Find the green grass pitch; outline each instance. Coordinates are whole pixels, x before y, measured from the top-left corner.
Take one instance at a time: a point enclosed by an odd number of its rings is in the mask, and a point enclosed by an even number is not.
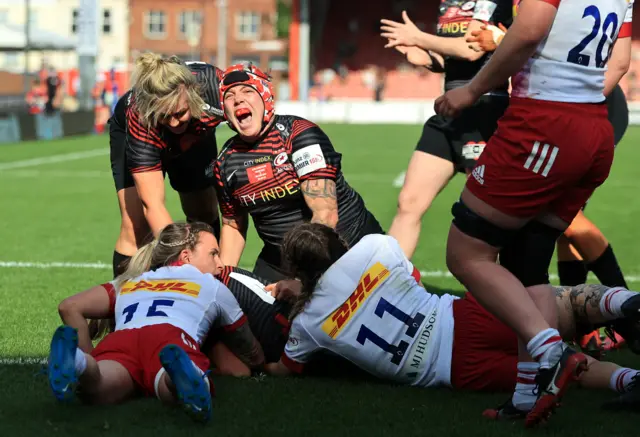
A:
[[[638,417],[624,414],[604,414],[598,407],[613,394],[572,390],[548,427],[526,432],[521,424],[490,423],[481,417],[482,410],[504,401],[506,395],[459,393],[394,386],[390,384],[320,379],[245,379],[218,378],[213,421],[206,428],[192,423],[178,410],[164,408],[157,400],[139,399],[120,406],[94,408],[75,405],[58,405],[49,393],[45,377],[34,376],[41,366],[24,361],[45,358],[52,333],[60,322],[55,308],[62,298],[110,278],[111,255],[119,227],[119,215],[108,157],[108,137],[90,136],[55,141],[0,145],[0,373],[0,436],[71,435],[155,436],[162,435],[271,436],[281,435],[332,436],[515,436],[522,435],[637,436]],[[416,126],[367,125],[323,125],[338,151],[343,154],[343,170],[347,179],[360,193],[386,229],[394,216],[399,189],[392,184],[406,166],[422,127]],[[592,199],[586,213],[609,237],[632,287],[640,287],[639,245],[636,228],[638,213],[636,163],[640,162],[640,128],[630,128],[617,153],[611,177]],[[458,175],[436,201],[423,222],[423,229],[414,263],[428,274],[423,279],[429,289],[461,291],[461,286],[445,274],[445,247],[451,207],[464,182]],[[254,232],[250,234],[241,265],[251,268],[261,246]],[[640,359],[624,351],[610,353],[609,358],[624,365],[640,368]],[[182,219],[177,196],[168,189],[168,202],[174,219]],[[65,266],[42,268],[54,263],[96,263],[95,268]],[[76,159],[57,162],[52,157],[73,153]],[[219,133],[220,144],[230,134],[226,128]],[[17,267],[15,262],[36,263],[28,267]]]

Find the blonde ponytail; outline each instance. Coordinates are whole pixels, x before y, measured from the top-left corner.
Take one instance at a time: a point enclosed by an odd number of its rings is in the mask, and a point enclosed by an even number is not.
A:
[[[151,264],[154,250],[157,243],[157,239],[154,240],[139,248],[129,261],[125,271],[115,279],[115,287],[118,292],[126,282],[143,274],[151,269]]]
[[[148,52],[141,55],[137,58],[132,78],[132,87],[136,109],[143,125],[148,128],[155,127],[162,118],[175,112],[180,102],[183,92],[185,92],[188,107],[193,118],[201,118],[204,113],[203,107],[205,102],[200,95],[200,86],[196,78],[180,58],[176,56],[165,58],[155,53]]]

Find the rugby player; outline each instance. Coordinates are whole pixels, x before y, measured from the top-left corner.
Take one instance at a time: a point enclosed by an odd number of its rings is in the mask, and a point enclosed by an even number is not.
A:
[[[263,353],[246,322],[246,318],[229,289],[211,275],[222,270],[218,247],[212,228],[207,224],[195,222],[191,224],[175,223],[167,225],[152,242],[140,248],[132,259],[126,271],[112,282],[97,286],[64,300],[58,308],[64,325],[57,329],[51,342],[48,375],[50,386],[57,400],[66,401],[74,398],[76,383],[80,389],[83,400],[89,403],[112,404],[131,398],[138,390],[163,401],[178,402],[198,420],[208,420],[211,415],[211,383],[206,376],[210,361],[200,350],[200,345],[212,326],[221,326],[224,330],[223,342],[250,368],[261,368],[264,363]],[[115,317],[115,332],[108,334],[94,350],[85,319]]]
[[[253,273],[237,267],[226,266],[216,276],[234,295],[247,319],[250,328],[263,350],[266,362],[274,362],[278,360],[282,353],[288,337],[290,304],[283,300],[277,300],[266,290],[267,282]],[[251,369],[238,358],[221,340],[220,333],[214,333],[203,348],[210,358],[215,373],[236,376],[251,376]]]
[[[133,87],[118,102],[109,123],[112,171],[121,213],[121,226],[113,256],[114,278],[121,270],[127,261],[143,243],[151,230],[154,235],[173,221],[165,205],[164,175],[168,174],[171,185],[179,194],[183,210],[188,221],[201,221],[211,224],[218,237],[220,225],[212,168],[217,152],[215,128],[222,120],[218,90],[218,85],[222,72],[214,66],[200,62],[183,62],[177,57],[163,58],[157,54],[145,53],[137,59],[133,77]]]
[[[389,231],[398,240],[406,255],[411,258],[415,251],[419,237],[422,218],[434,199],[457,172],[466,173],[471,171],[508,104],[508,80],[487,93],[457,119],[436,115],[428,119],[407,168],[405,180],[398,199],[398,209]],[[445,90],[455,89],[469,82],[490,58],[491,53],[468,47],[465,37],[480,29],[484,23],[498,21],[509,25],[512,18],[512,0],[482,0],[475,2],[463,0],[445,0],[440,3],[437,31],[436,35],[421,32],[403,11],[403,23],[382,19],[382,36],[388,39],[387,47],[396,47],[412,63],[425,66],[433,71],[444,71]]]
[[[586,204],[557,241],[558,262],[557,266],[560,283],[564,285],[578,285],[586,282],[589,270],[593,272],[603,285],[628,287],[611,245],[597,226],[587,219],[583,212]],[[631,38],[622,38],[617,43],[619,47],[608,62],[604,94],[606,98],[608,109],[608,117],[614,128],[615,146],[620,142],[628,126],[629,112],[625,95],[618,83],[612,90],[611,85],[619,80],[628,71],[631,59],[630,54]],[[502,40],[507,30],[501,23],[490,23],[474,31],[466,38],[472,48],[478,47],[482,51],[493,52]],[[599,355],[601,348],[607,349],[621,345],[618,337],[610,332],[610,338],[602,346],[598,332],[587,334],[580,342],[581,346],[591,352]],[[514,16],[518,9],[514,8]]]
[[[281,268],[280,243],[285,233],[297,224],[307,221],[323,223],[336,229],[350,244],[354,244],[365,235],[384,232],[375,218],[366,208],[363,199],[346,181],[341,170],[341,154],[336,152],[329,138],[317,125],[300,117],[276,114],[272,84],[268,76],[254,66],[238,64],[225,70],[220,87],[220,96],[228,124],[238,133],[226,143],[218,158],[214,169],[223,221],[220,242],[222,259],[225,265],[237,266],[244,249],[249,215],[264,246],[256,261],[253,273],[272,282],[284,278]]]
[[[567,347],[555,327],[555,305],[548,281],[548,267],[557,239],[568,226],[592,193],[608,176],[613,157],[613,129],[608,121],[603,92],[613,81],[606,83],[605,69],[610,52],[622,49],[615,43],[619,36],[630,36],[632,3],[622,0],[610,1],[598,0],[584,8],[574,2],[554,0],[529,0],[519,4],[519,14],[490,61],[468,85],[448,92],[436,100],[436,113],[454,117],[485,93],[513,75],[510,105],[473,171],[459,200],[452,209],[454,217],[447,248],[447,263],[450,270],[484,306],[514,329],[525,346],[521,360],[534,359],[540,368],[537,378],[540,388],[536,403],[513,399],[516,408],[530,410],[525,423],[529,427],[548,419],[569,385],[587,368],[587,356]],[[599,34],[601,42],[591,42]],[[500,251],[500,265],[495,264]]]
[[[292,323],[288,341],[280,362],[265,365],[267,372],[278,375],[303,372],[317,352],[324,349],[346,358],[375,376],[404,384],[426,387],[444,386],[470,390],[512,390],[516,380],[520,381],[520,388],[527,396],[535,390],[536,363],[518,363],[518,341],[515,333],[479,305],[470,293],[461,299],[448,294],[438,296],[427,292],[419,283],[419,274],[393,237],[384,235],[368,235],[350,249],[334,230],[319,224],[303,224],[288,233],[283,242],[283,252],[289,274],[300,279],[301,289],[292,303]],[[559,327],[567,339],[573,338],[579,326],[598,324],[625,317],[635,328],[631,343],[640,342],[640,294],[620,288],[611,288],[600,285],[583,285],[576,287],[557,287],[555,291]],[[583,376],[582,385],[592,388],[609,388],[621,394],[630,389],[639,371],[589,359],[591,369]],[[527,413],[515,409],[508,418],[522,418]],[[485,414],[494,418],[497,410],[488,410]]]

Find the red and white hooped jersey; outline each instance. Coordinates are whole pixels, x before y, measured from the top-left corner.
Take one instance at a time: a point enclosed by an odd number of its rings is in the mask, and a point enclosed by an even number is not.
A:
[[[304,310],[293,320],[282,361],[290,370],[300,373],[315,352],[324,349],[347,359],[375,376],[405,384],[425,386],[450,385],[451,360],[453,343],[453,295],[437,296],[429,293],[418,283],[419,273],[405,256],[397,241],[391,236],[373,234],[364,237],[324,273]]]
[[[180,266],[169,266],[150,271],[127,282],[116,292],[112,282],[103,285],[109,293],[116,323],[116,331],[161,324],[170,324],[181,329],[201,344],[212,326],[219,326],[226,330],[233,330],[242,325],[246,319],[236,299],[227,287],[210,274],[205,274],[192,265],[185,264]]]
[[[632,13],[634,0],[537,0],[549,3],[557,7],[557,13],[549,34],[539,45],[535,53],[523,68],[512,79],[512,96],[560,102],[595,103],[604,101],[603,91],[606,66],[613,45],[617,39],[631,36]]]

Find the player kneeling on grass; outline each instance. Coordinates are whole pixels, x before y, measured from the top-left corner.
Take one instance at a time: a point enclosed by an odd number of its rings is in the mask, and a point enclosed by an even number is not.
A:
[[[287,233],[283,243],[283,252],[291,277],[299,278],[300,287],[295,288],[296,280],[279,283],[274,292],[279,299],[287,291],[293,294],[292,323],[288,341],[280,362],[265,365],[268,373],[277,374],[301,373],[316,353],[324,349],[343,357],[375,376],[404,384],[427,387],[448,386],[457,389],[503,391],[512,390],[517,383],[516,395],[522,403],[535,404],[537,363],[518,363],[518,341],[515,333],[487,311],[469,293],[463,299],[447,294],[439,296],[427,292],[419,282],[419,274],[393,237],[382,235],[368,235],[350,249],[331,228],[318,224],[302,224]],[[574,339],[578,325],[590,331],[596,325],[623,318],[635,328],[635,337],[626,339],[631,343],[640,342],[640,294],[623,289],[596,285],[556,288],[560,332],[568,339]],[[640,405],[640,384],[635,385],[637,371],[589,358],[590,370],[584,374],[581,383],[588,388],[611,388],[619,393],[633,392],[620,401]],[[512,408],[499,411],[513,413],[508,418],[524,418],[526,412]],[[495,410],[488,410],[486,415],[496,419]]]
[[[56,398],[65,401],[74,398],[74,386],[79,383],[79,394],[88,403],[111,404],[130,398],[139,389],[148,395],[155,395],[164,402],[178,402],[196,419],[205,421],[210,418],[212,384],[206,376],[210,361],[198,348],[212,326],[221,326],[225,332],[223,339],[232,351],[250,368],[260,368],[264,361],[263,352],[247,325],[245,316],[229,289],[211,275],[222,271],[218,245],[211,227],[203,223],[174,223],[165,227],[154,241],[138,250],[124,274],[112,282],[98,286],[66,299],[59,306],[60,316],[65,324],[57,329],[51,342],[48,376],[51,388]],[[115,317],[116,329],[106,337],[93,349],[86,319]]]

